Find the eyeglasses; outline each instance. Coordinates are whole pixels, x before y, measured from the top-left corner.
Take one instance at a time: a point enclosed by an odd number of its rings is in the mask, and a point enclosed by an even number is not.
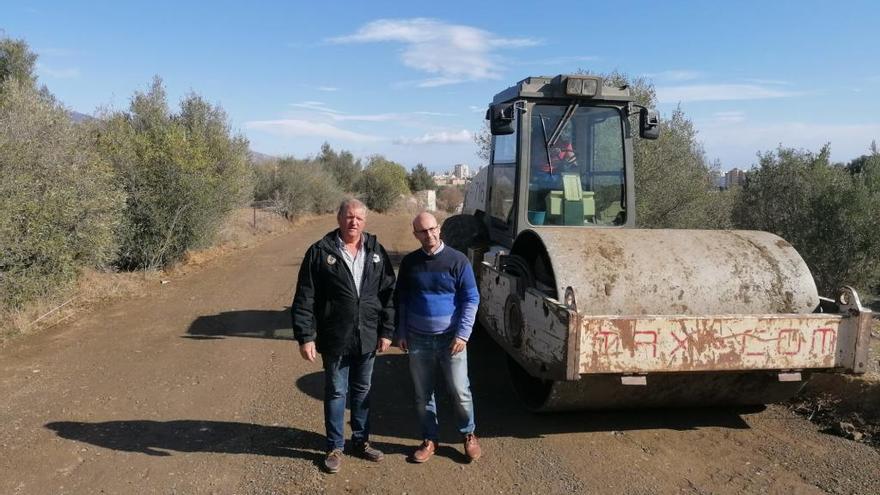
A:
[[[428,233],[434,233],[438,231],[440,227],[436,226],[434,226],[429,228],[421,230],[414,230],[414,234],[424,235]]]

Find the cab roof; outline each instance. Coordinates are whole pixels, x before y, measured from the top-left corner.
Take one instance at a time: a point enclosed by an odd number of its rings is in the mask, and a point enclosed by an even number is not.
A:
[[[560,75],[554,76],[531,76],[524,79],[495,95],[492,104],[512,101],[520,98],[539,99],[581,99],[615,101],[634,101],[628,86],[619,87],[606,85],[606,81],[599,76],[587,75]]]

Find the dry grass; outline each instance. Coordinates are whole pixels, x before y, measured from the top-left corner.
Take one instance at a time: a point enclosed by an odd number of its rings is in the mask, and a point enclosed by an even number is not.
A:
[[[125,297],[136,297],[145,293],[147,288],[166,278],[189,272],[194,268],[233,251],[252,247],[269,238],[289,231],[307,218],[301,218],[294,222],[290,222],[274,213],[262,210],[256,210],[256,225],[254,225],[255,214],[252,208],[243,208],[234,212],[221,229],[213,246],[201,250],[189,252],[182,263],[162,271],[122,272],[87,270],[80,275],[75,286],[59,297],[34,302],[19,310],[0,312],[0,344],[13,338],[49,328],[72,318],[77,314],[98,303]]]
[[[99,271],[90,269],[83,272],[79,277],[75,286],[58,297],[33,302],[22,309],[0,313],[0,342],[16,336],[51,327],[69,319],[83,309],[100,302],[120,297],[129,297],[139,295],[147,284],[159,278],[159,272],[125,272]]]
[[[255,246],[266,239],[289,231],[307,217],[301,217],[292,222],[268,210],[244,208],[235,211],[218,233],[213,245],[207,248],[188,252],[181,263],[168,270],[170,274],[175,274],[181,270],[187,270],[191,267],[198,266],[236,250],[245,249]]]

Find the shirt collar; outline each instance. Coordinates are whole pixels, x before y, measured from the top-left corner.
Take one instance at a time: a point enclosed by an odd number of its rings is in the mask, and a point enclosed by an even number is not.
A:
[[[338,232],[337,231],[336,237],[336,241],[337,247],[341,249],[345,249],[345,243],[342,239]],[[364,237],[362,233],[361,237],[358,242],[357,246],[359,251],[363,250],[364,241]]]
[[[439,254],[445,247],[445,244],[442,240],[440,244],[437,248],[433,253],[429,253],[429,252],[423,249],[422,250],[423,252],[429,256],[435,256]]]

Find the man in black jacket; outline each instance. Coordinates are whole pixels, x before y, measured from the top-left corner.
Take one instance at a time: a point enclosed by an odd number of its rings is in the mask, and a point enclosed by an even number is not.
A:
[[[329,233],[309,248],[300,267],[295,295],[291,309],[294,335],[299,344],[301,357],[313,363],[317,353],[321,353],[325,375],[324,415],[327,441],[327,455],[323,465],[328,472],[335,473],[340,467],[344,444],[343,432],[346,396],[349,400],[353,449],[354,454],[375,462],[383,460],[383,453],[369,445],[369,391],[376,352],[384,352],[389,348],[394,329],[392,293],[396,281],[392,264],[385,250],[373,235],[363,232],[368,208],[355,198],[341,202],[337,215],[339,228]]]

